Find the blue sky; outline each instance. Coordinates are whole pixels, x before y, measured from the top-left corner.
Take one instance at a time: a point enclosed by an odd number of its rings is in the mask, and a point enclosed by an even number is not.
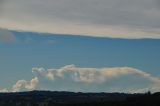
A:
[[[18,80],[21,79],[29,80],[33,78],[34,74],[32,72],[32,68],[36,67],[41,68],[47,69],[58,68],[68,65],[73,64],[77,67],[86,68],[100,68],[107,67],[111,68],[118,67],[130,67],[138,69],[150,74],[155,77],[159,77],[160,75],[159,71],[160,69],[159,65],[160,61],[160,39],[121,39],[89,37],[81,36],[67,35],[63,35],[43,33],[24,32],[10,31],[16,38],[14,41],[1,41],[0,43],[1,53],[0,57],[1,59],[0,63],[1,77],[0,83],[1,87],[6,87],[11,90],[13,84]],[[47,80],[48,85],[39,84],[40,87],[36,87],[39,89],[44,87],[49,86],[48,89],[53,90],[62,90],[59,88],[55,89],[54,84],[53,82],[49,82]],[[97,90],[92,91],[105,91],[100,88]],[[76,91],[75,89],[67,88],[70,90]],[[137,82],[137,86],[141,81]],[[49,83],[53,83],[52,87]],[[120,78],[124,83],[123,78]],[[44,79],[42,82],[46,82]],[[102,84],[103,86],[106,84]],[[128,80],[128,78],[125,79]],[[97,87],[92,87],[95,88]],[[61,89],[64,90],[66,89]],[[82,90],[84,89],[79,89]],[[64,85],[65,88],[65,84]]]
[[[149,90],[153,92],[160,91],[160,65],[159,67],[160,59],[160,4],[159,0],[44,0],[1,0],[0,3],[0,77],[0,92],[13,92],[33,90],[64,90],[68,91],[99,92],[145,92]]]

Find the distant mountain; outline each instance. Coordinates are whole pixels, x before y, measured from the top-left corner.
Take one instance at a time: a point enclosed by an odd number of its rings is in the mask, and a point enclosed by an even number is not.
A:
[[[46,91],[29,91],[31,92],[26,92],[8,93],[0,93],[0,106],[140,106],[145,105],[156,106],[160,106],[160,93],[156,93],[152,94],[148,93],[142,94],[133,94],[115,93],[87,93],[77,92],[79,93],[70,92]]]

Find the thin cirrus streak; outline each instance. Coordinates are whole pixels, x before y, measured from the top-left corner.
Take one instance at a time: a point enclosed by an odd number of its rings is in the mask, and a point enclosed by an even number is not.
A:
[[[80,88],[77,90],[82,91],[95,92],[98,88],[101,91],[110,92],[108,91],[114,92],[118,92],[116,91],[123,92],[133,92],[131,93],[140,92],[145,92],[149,90],[153,92],[159,91],[160,89],[160,79],[156,77],[154,77],[148,73],[145,72],[134,68],[128,67],[116,67],[110,68],[106,67],[102,68],[84,68],[76,67],[76,66],[72,64],[73,65],[67,65],[58,69],[49,69],[45,70],[44,68],[33,68],[32,71],[34,78],[29,81],[23,80],[19,80],[14,84],[12,88],[12,92],[17,92],[23,90],[21,89],[31,90],[38,89],[38,86],[43,86],[43,81],[47,81],[48,85],[53,85],[52,89],[54,90],[64,90],[75,91],[76,87]],[[10,91],[7,89],[2,89],[1,92],[5,92]],[[115,85],[110,85],[110,82],[114,83],[115,80]],[[59,89],[54,89],[57,87]],[[68,85],[66,87],[65,83],[66,84]],[[60,87],[63,87],[63,88],[60,89]],[[127,86],[125,85],[127,82]],[[140,84],[137,83],[141,82],[140,83]],[[63,86],[64,83],[64,87]]]

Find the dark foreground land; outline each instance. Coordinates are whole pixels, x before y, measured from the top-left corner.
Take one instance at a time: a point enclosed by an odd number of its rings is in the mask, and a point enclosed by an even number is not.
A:
[[[82,93],[64,92],[59,92],[41,91],[33,91],[29,92],[13,93],[0,93],[0,106],[160,106],[160,93],[156,93],[152,94],[148,93],[144,94],[132,94],[114,93]]]

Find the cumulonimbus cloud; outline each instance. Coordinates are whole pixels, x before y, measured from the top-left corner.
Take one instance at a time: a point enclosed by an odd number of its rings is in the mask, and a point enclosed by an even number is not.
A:
[[[110,83],[110,82],[114,83],[114,81],[122,83],[122,84],[127,83],[127,87],[125,88],[124,92],[144,92],[148,90],[150,90],[154,92],[160,90],[160,87],[156,85],[160,84],[160,79],[156,77],[154,77],[148,73],[145,72],[134,68],[128,67],[124,67],[102,68],[79,68],[72,64],[73,65],[67,65],[58,69],[49,69],[45,70],[44,68],[33,68],[32,71],[34,74],[40,78],[44,78],[50,81],[54,84],[55,83],[61,84],[64,82],[68,83],[69,84],[65,87],[69,89],[70,89],[69,85],[74,83],[75,85],[82,84],[81,88],[78,88],[83,91],[85,90],[82,90],[86,88],[82,87],[87,84],[88,86],[97,85],[97,88],[104,87],[103,89],[101,88],[102,91],[107,91],[107,89],[105,89],[109,86],[105,83]],[[129,89],[127,88],[132,88],[132,86],[137,86],[137,88]],[[123,85],[117,85],[117,89],[118,87]],[[115,88],[111,86],[110,88]],[[92,90],[94,91],[94,87]],[[117,92],[121,89],[115,91],[117,91]],[[144,83],[145,87],[143,85]],[[55,85],[58,86],[60,85]],[[129,79],[128,77],[129,75]]]
[[[47,71],[43,68],[33,68],[32,71],[34,73],[37,75],[40,75],[47,78],[49,80],[53,80],[57,77],[59,77],[64,78],[66,74],[70,73],[69,74],[69,76],[72,80],[77,81],[88,83],[99,82],[103,82],[110,78],[114,77],[118,77],[122,75],[134,74],[145,78],[150,80],[154,82],[159,82],[160,80],[158,78],[154,77],[153,77],[149,74],[140,70],[133,68],[127,67],[123,67],[107,68],[79,68],[72,64],[73,65],[67,65],[58,69],[48,69]]]
[[[34,78],[29,81],[23,80],[19,80],[14,84],[12,88],[12,92],[16,92],[20,91],[24,89],[29,90],[40,89],[37,87],[44,88],[50,90],[63,90],[74,91],[93,92],[129,92],[133,93],[142,92],[146,92],[149,90],[153,92],[155,92],[160,91],[160,79],[157,77],[155,77],[150,74],[138,69],[129,67],[115,67],[107,68],[109,67],[97,68],[93,68],[85,67],[87,68],[77,67],[73,64],[69,65],[68,65],[58,68],[47,69],[35,67],[31,69],[34,76]],[[47,86],[49,85],[50,87]]]

